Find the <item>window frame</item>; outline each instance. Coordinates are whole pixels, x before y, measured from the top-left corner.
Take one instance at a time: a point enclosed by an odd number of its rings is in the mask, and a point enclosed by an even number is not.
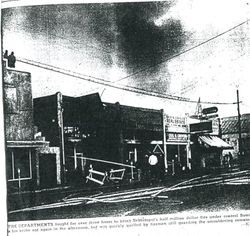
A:
[[[15,159],[14,150],[12,149],[10,150],[11,156],[11,164],[12,174],[12,178],[8,178],[8,180],[6,181],[10,182],[22,180],[31,180],[33,178],[32,173],[32,158],[31,149],[28,149],[29,166],[29,177],[20,177],[20,180],[19,178],[15,178]]]

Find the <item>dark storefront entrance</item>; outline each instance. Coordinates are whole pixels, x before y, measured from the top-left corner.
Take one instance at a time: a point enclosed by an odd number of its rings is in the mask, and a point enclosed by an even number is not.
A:
[[[40,186],[43,187],[52,187],[56,186],[57,183],[56,182],[57,178],[56,173],[56,155],[54,154],[40,154],[39,157],[39,168],[40,182]]]
[[[167,152],[169,167],[170,172],[174,174],[177,174],[187,169],[187,156],[186,145],[184,144],[169,144],[171,145],[167,145]],[[174,164],[174,168],[173,166]]]

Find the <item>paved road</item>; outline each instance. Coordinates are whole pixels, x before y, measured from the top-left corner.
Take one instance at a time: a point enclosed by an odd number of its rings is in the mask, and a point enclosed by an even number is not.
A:
[[[212,175],[207,175],[189,179],[181,180],[176,183],[169,186],[166,184],[158,186],[152,186],[121,191],[116,191],[107,193],[97,192],[90,195],[83,195],[81,192],[68,195],[51,204],[43,204],[31,207],[10,211],[9,216],[9,220],[53,219],[76,218],[94,217],[117,216],[143,215],[162,214],[167,214],[181,212],[211,211],[230,210],[246,210],[250,209],[250,171],[235,171],[237,172]]]

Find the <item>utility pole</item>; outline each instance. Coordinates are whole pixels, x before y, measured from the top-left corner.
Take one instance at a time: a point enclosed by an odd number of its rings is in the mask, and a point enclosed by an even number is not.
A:
[[[162,114],[162,118],[163,132],[163,143],[164,159],[165,171],[167,174],[168,170],[167,154],[166,138],[166,127],[165,116],[164,109],[161,109]]]
[[[60,147],[61,167],[61,179],[63,184],[67,183],[66,182],[66,178],[65,173],[66,175],[65,159],[65,155],[64,138],[64,132],[63,115],[63,98],[61,93],[59,91],[57,94],[56,92],[57,104],[57,117],[58,125],[59,143]]]
[[[240,165],[242,165],[242,144],[241,129],[241,122],[240,107],[239,95],[239,91],[237,88],[237,103],[238,119],[238,134],[239,138],[238,141],[238,145],[239,157]]]

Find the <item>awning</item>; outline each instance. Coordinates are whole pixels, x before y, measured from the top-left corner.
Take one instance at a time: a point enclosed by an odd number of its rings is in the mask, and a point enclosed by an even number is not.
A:
[[[49,141],[32,140],[28,140],[26,141],[7,141],[7,148],[37,148],[49,146]]]
[[[232,149],[234,148],[220,138],[216,136],[213,136],[207,135],[205,136],[199,136],[199,140],[206,145],[210,147],[212,147],[224,149]]]

